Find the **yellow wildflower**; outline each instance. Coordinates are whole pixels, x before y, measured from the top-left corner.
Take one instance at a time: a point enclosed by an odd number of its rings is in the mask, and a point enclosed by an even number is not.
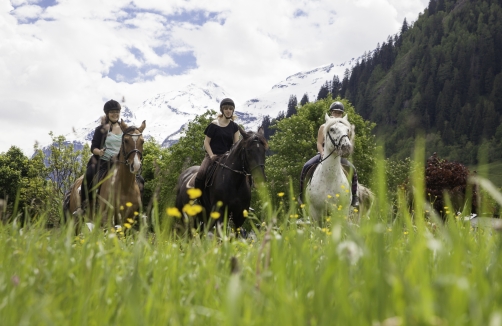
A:
[[[337,198],[341,196],[338,194],[335,195]]]
[[[300,207],[300,208],[304,208],[305,206],[305,204],[301,204]]]
[[[131,227],[131,224],[127,223],[124,223],[124,227],[128,229],[132,228]]]
[[[248,212],[245,208],[243,211],[243,217],[246,218],[248,217]]]
[[[219,212],[213,211],[215,212],[211,212],[210,217],[214,219],[218,219],[219,218],[221,214]]]
[[[182,214],[181,213],[178,209],[179,208],[173,207],[169,207],[171,208],[167,208],[166,212],[168,216],[172,216],[177,218],[181,218]]]
[[[127,207],[131,207],[134,205],[130,202],[127,202],[126,205]]]
[[[201,205],[191,205],[187,204],[182,208],[183,212],[184,212],[190,216],[194,216],[202,212],[202,208],[203,209]]]
[[[202,195],[202,191],[200,189],[196,188],[191,188],[187,190],[187,194],[188,194],[190,199],[194,199],[198,198]]]
[[[216,205],[218,206],[216,207],[222,207],[223,206],[223,202],[222,201],[218,201]]]
[[[328,198],[332,198],[332,196],[331,195],[327,195]]]
[[[122,204],[120,207],[120,210],[124,210],[124,206]]]
[[[135,216],[139,215],[139,212],[135,211],[134,214]]]
[[[284,192],[280,192],[277,194],[279,197],[282,197],[286,194]]]
[[[127,218],[127,222],[131,224],[134,224],[134,220],[130,218]]]

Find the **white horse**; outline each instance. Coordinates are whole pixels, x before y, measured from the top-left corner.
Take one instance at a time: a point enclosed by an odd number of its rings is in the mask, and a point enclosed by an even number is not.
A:
[[[352,197],[350,184],[341,164],[341,156],[351,153],[353,148],[351,140],[352,132],[352,128],[346,116],[342,118],[334,118],[330,117],[326,114],[325,118],[326,122],[324,128],[324,152],[320,163],[316,169],[306,189],[306,198],[309,205],[309,211],[311,219],[316,222],[320,223],[323,213],[331,211],[343,217],[349,217],[350,205]]]

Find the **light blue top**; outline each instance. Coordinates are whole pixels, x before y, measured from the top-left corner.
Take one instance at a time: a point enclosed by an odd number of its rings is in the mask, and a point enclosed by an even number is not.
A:
[[[106,139],[105,144],[106,149],[103,156],[102,155],[101,160],[110,161],[111,158],[119,153],[120,147],[121,147],[122,133],[118,135],[109,132]]]

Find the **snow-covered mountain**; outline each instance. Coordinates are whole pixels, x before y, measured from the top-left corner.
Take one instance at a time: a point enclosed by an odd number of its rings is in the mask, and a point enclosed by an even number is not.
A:
[[[320,67],[309,71],[297,73],[288,77],[283,81],[273,86],[271,90],[259,97],[251,99],[245,102],[243,106],[237,107],[236,110],[240,111],[253,113],[257,118],[258,123],[251,126],[256,127],[261,124],[263,117],[267,115],[274,119],[282,111],[286,112],[290,96],[295,95],[299,103],[305,93],[307,94],[310,101],[316,100],[319,90],[324,83],[333,80],[334,72],[332,71],[335,65],[331,64],[326,66]]]
[[[146,138],[152,137],[164,147],[168,147],[177,142],[183,133],[183,128],[198,115],[202,114],[209,109],[217,110],[221,100],[228,96],[223,88],[212,82],[203,85],[191,84],[181,89],[159,94],[144,101],[138,108],[131,108],[124,104],[121,116],[129,125],[146,120],[147,126],[144,132]],[[297,73],[274,85],[269,91],[262,95],[251,99],[236,107],[236,113],[238,117],[238,123],[244,125],[246,129],[257,130],[265,115],[275,118],[282,111],[286,111],[290,95],[296,95],[298,102],[306,92],[310,100],[315,100],[321,86],[327,81],[332,81],[334,64],[331,64],[308,71]],[[95,128],[100,122],[100,116],[97,119],[65,136],[69,143],[73,143],[77,148],[81,148],[84,143],[90,143]]]

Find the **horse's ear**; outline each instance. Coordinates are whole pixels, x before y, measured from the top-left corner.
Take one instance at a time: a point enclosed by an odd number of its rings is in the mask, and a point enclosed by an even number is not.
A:
[[[142,134],[143,131],[146,127],[146,120],[144,120],[141,125],[138,129]]]
[[[348,121],[346,122],[350,122],[348,120],[348,115],[346,114],[343,118],[343,120]]]
[[[245,139],[246,139],[250,137],[240,126],[238,126],[239,130],[240,133],[244,140]]]
[[[128,127],[128,126],[124,121],[122,118],[121,121],[120,126],[122,131],[126,130]]]
[[[325,117],[325,121],[327,122],[330,118],[326,112]]]
[[[259,135],[264,137],[264,129],[263,127],[259,127],[257,132]]]

